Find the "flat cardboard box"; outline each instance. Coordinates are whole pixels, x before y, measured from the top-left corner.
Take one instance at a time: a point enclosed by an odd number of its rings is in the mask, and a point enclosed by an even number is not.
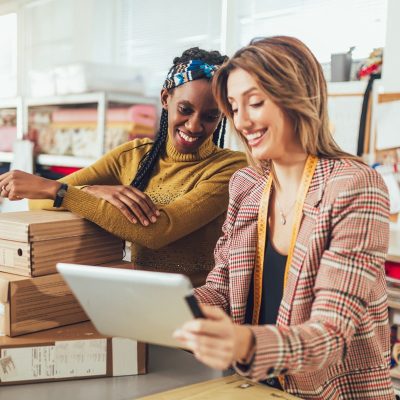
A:
[[[98,333],[90,322],[77,324],[22,336],[16,338],[0,337],[0,385],[18,384],[99,377],[135,375],[146,373],[146,345],[129,339],[117,338],[109,338]]]
[[[209,400],[211,399],[226,400],[295,400],[299,398],[277,389],[272,388],[264,385],[247,380],[237,375],[210,380],[196,384],[186,386],[176,389],[140,398],[139,400]]]
[[[33,278],[28,278],[16,275],[0,272],[0,335],[17,336],[89,320],[87,316],[63,279],[59,273]],[[102,266],[117,268],[133,268],[132,264],[127,262],[120,261],[104,264]]]
[[[98,265],[109,262],[123,259],[124,240],[116,237],[94,224],[69,212],[39,211],[7,213],[0,214],[0,271],[25,276],[41,276],[56,273],[55,266],[57,262],[77,263]]]

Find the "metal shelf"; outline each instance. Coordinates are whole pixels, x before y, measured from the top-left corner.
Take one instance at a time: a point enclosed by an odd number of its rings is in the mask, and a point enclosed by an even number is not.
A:
[[[19,104],[20,98],[0,98],[0,108],[6,109],[11,108],[17,108],[17,107]]]
[[[80,104],[95,104],[97,108],[97,125],[96,158],[100,158],[103,154],[106,118],[106,111],[112,103],[127,104],[152,104],[159,109],[159,99],[155,97],[150,97],[138,94],[132,94],[124,92],[115,92],[100,91],[78,94],[71,94],[58,96],[30,98],[15,97],[15,98],[0,99],[0,108],[17,108],[17,139],[23,139],[23,132],[28,132],[28,122],[29,108],[33,107],[48,106],[56,106]],[[50,165],[82,168],[91,165],[95,159],[70,156],[40,154],[36,159],[38,164],[50,166]],[[13,158],[13,153],[8,153],[0,152],[0,162],[11,162]]]
[[[145,96],[126,93],[108,92],[91,92],[93,93],[72,94],[56,96],[28,98],[24,101],[27,107],[34,107],[54,105],[62,105],[83,104],[98,103],[102,101],[129,103],[152,104],[157,105],[157,99],[153,97],[149,97]]]
[[[14,156],[12,152],[0,152],[0,162],[4,162],[11,163],[13,160]]]
[[[0,109],[16,109],[16,119],[17,135],[17,139],[22,139],[24,130],[23,123],[23,101],[22,97],[16,97],[12,98],[0,98]]]
[[[106,113],[111,103],[128,104],[152,104],[157,107],[158,99],[154,97],[147,97],[142,95],[116,92],[110,92],[101,91],[95,92],[38,98],[26,98],[24,109],[26,113],[24,117],[25,131],[28,131],[28,116],[30,107],[71,105],[82,104],[95,104],[97,108],[97,124],[96,159],[100,158],[104,153],[104,145],[106,118]],[[93,163],[95,159],[70,156],[59,156],[42,154],[37,157],[37,163],[43,165],[65,166],[76,167],[85,167]]]
[[[96,159],[71,156],[41,154],[37,156],[36,161],[39,164],[49,166],[56,166],[73,167],[82,168],[86,167],[90,165],[96,161]]]

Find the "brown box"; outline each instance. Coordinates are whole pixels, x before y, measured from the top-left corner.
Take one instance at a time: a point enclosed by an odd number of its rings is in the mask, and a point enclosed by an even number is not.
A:
[[[51,274],[56,272],[55,266],[57,262],[77,263],[98,265],[123,258],[123,251],[124,241],[107,232],[95,224],[69,212],[40,211],[6,213],[0,214],[0,271],[25,276],[41,276]]]
[[[22,336],[16,338],[0,337],[0,385],[4,385],[98,377],[146,374],[146,345],[129,339],[115,338],[110,338],[99,334],[89,321],[60,328],[53,329]]]
[[[76,323],[89,320],[87,316],[62,278],[60,274],[53,274],[45,276],[30,278],[0,272],[0,335],[12,336],[12,337]],[[120,261],[104,264],[102,266],[117,268],[132,268],[132,264],[124,261]]]
[[[275,400],[279,399],[284,400],[299,400],[301,399],[282,391],[263,384],[252,381],[237,375],[230,376],[206,381],[199,383],[186,386],[152,395],[138,398],[137,400],[189,400],[187,399],[206,400],[214,399],[223,400]]]

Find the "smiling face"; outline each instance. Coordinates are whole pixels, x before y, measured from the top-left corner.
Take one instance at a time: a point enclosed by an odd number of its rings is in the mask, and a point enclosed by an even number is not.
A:
[[[245,138],[253,157],[259,160],[280,160],[286,159],[294,152],[302,151],[300,141],[294,130],[293,124],[289,117],[284,110],[271,100],[265,92],[258,85],[254,78],[247,72],[243,69],[237,68],[230,72],[227,82],[227,92],[234,124],[239,133]]]
[[[161,97],[163,108],[168,110],[168,135],[173,145],[178,152],[184,154],[192,153],[196,152],[199,148],[214,132],[220,120],[221,115],[214,97],[212,93],[210,82],[205,79],[199,79],[184,84],[170,91],[163,89],[161,93]]]

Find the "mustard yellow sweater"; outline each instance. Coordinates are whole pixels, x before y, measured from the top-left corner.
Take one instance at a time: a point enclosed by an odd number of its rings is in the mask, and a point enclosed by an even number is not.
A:
[[[146,227],[139,224],[133,224],[124,217],[119,210],[105,200],[99,199],[81,190],[76,186],[91,185],[129,185],[135,176],[139,162],[152,145],[150,139],[138,139],[117,147],[90,166],[60,180],[70,185],[63,202],[63,208],[92,221],[108,231],[132,243],[132,262],[141,268],[182,273],[188,275],[196,285],[203,283],[207,274],[214,265],[213,250],[220,235],[228,203],[228,186],[231,175],[238,169],[246,166],[246,159],[243,153],[217,147],[208,139],[196,153],[186,155],[177,152],[170,142],[167,142],[165,154],[161,157],[156,165],[149,183],[145,191],[158,207],[161,214],[156,223]],[[30,203],[32,209],[51,208],[53,202],[36,200]]]

